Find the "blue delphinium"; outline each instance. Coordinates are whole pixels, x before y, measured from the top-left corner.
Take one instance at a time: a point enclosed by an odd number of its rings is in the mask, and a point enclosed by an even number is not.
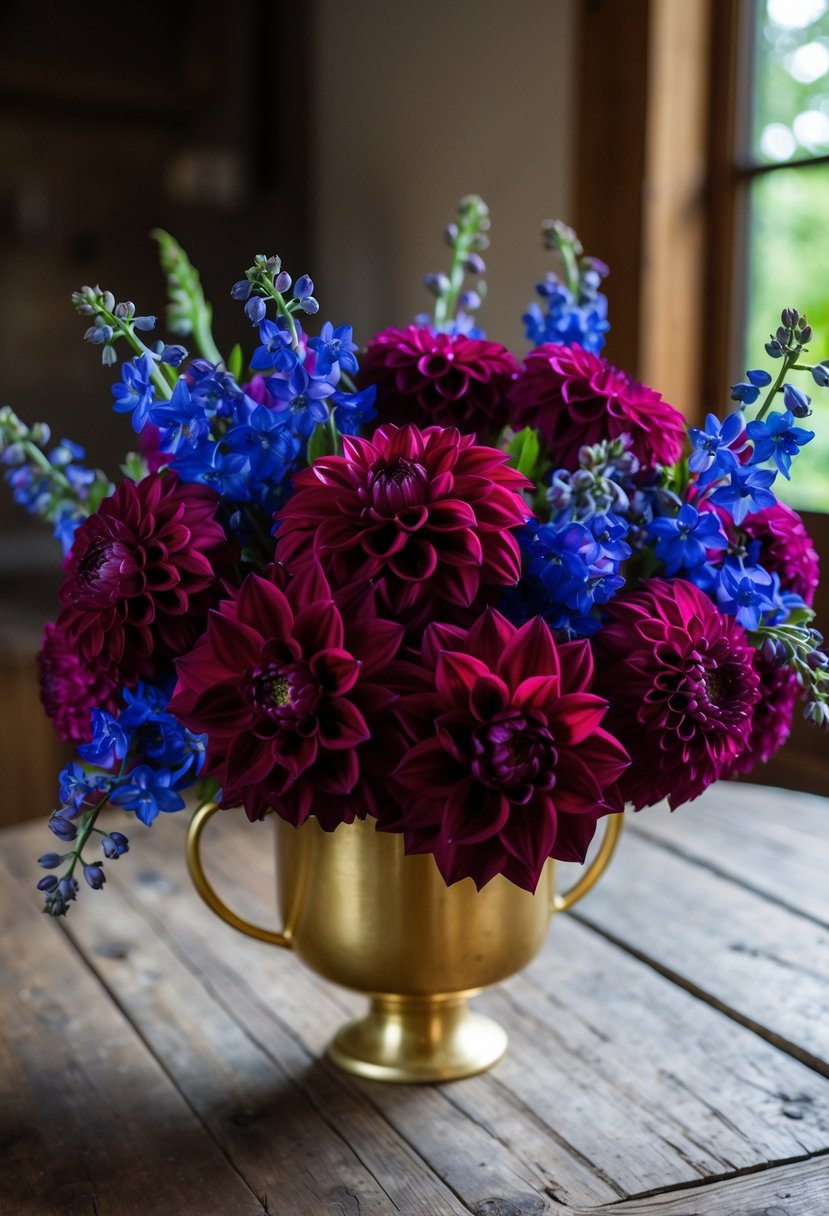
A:
[[[688,461],[690,471],[695,474],[698,486],[703,486],[720,477],[728,475],[739,466],[738,453],[746,445],[743,436],[746,421],[739,411],[728,415],[722,423],[712,414],[707,415],[704,429],[689,427],[688,434],[693,450]]]
[[[201,774],[206,752],[206,737],[189,732],[167,709],[173,683],[172,678],[158,683],[138,683],[134,688],[123,690],[124,707],[118,715],[94,708],[91,713],[92,739],[78,750],[88,767],[72,762],[60,774],[59,789],[61,804],[48,821],[54,837],[73,846],[65,854],[47,853],[40,860],[41,868],[52,869],[65,865],[65,873],[59,881],[37,884],[46,896],[45,909],[53,915],[65,915],[68,903],[78,893],[74,872],[79,865],[89,887],[100,889],[105,881],[103,862],[89,862],[83,854],[93,835],[100,836],[104,858],[113,862],[129,850],[128,838],[121,832],[104,832],[97,825],[100,814],[110,805],[134,813],[141,822],[150,825],[159,813],[179,811],[185,804],[180,792],[193,784]]]
[[[132,427],[135,432],[140,432],[148,421],[155,394],[151,378],[152,363],[149,354],[143,354],[135,359],[122,365],[121,382],[113,385],[112,390],[115,400],[112,408],[118,413],[128,413],[132,415]]]
[[[628,531],[627,523],[611,513],[592,517],[588,523],[540,524],[532,519],[518,533],[522,554],[522,577],[518,586],[505,593],[503,611],[515,623],[522,623],[535,615],[541,616],[552,629],[571,637],[587,637],[600,627],[601,619],[595,609],[615,595],[625,582],[619,572],[621,562],[632,553],[624,538]]]
[[[795,426],[792,413],[787,410],[781,413],[773,410],[764,420],[757,419],[748,423],[746,431],[754,446],[750,462],[753,465],[763,464],[771,459],[785,478],[790,480],[790,470],[792,459],[798,452],[800,448],[814,438],[814,432]]]
[[[651,520],[646,529],[649,535],[656,537],[655,555],[663,565],[665,577],[672,577],[682,570],[690,571],[706,562],[708,550],[722,550],[728,547],[728,540],[722,531],[718,517],[714,512],[698,510],[686,501],[675,516],[660,516]]]
[[[609,327],[607,297],[600,292],[601,281],[608,273],[608,267],[598,259],[582,256],[583,249],[575,233],[563,223],[555,222],[544,226],[545,246],[558,254],[564,271],[564,281],[551,271],[535,288],[544,303],[544,309],[532,302],[523,316],[526,338],[535,345],[550,343],[569,345],[577,344],[596,355],[602,350]]]

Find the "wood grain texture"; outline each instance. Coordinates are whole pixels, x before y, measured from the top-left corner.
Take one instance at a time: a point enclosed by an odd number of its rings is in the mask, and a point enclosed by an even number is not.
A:
[[[11,929],[0,941],[0,957],[19,939],[32,963],[11,963],[0,1010],[14,1040],[30,1043],[26,1067],[0,1053],[0,1086],[6,1147],[0,1147],[0,1212],[32,1216],[60,1211],[120,1216],[122,1212],[172,1212],[184,1185],[208,1202],[176,1211],[368,1216],[588,1216],[821,1216],[828,1210],[829,1080],[683,986],[605,935],[604,921],[625,927],[635,897],[637,941],[661,926],[668,937],[690,942],[686,971],[697,965],[696,934],[707,939],[712,973],[726,975],[725,932],[680,906],[690,883],[720,883],[724,921],[759,901],[766,934],[780,916],[796,936],[778,943],[781,958],[791,958],[824,927],[745,887],[737,850],[718,875],[693,858],[684,819],[681,846],[669,847],[633,826],[609,875],[581,909],[600,929],[567,917],[556,919],[545,952],[524,972],[476,1002],[508,1028],[511,1050],[493,1072],[451,1086],[397,1087],[357,1081],[341,1074],[322,1057],[326,1043],[345,1018],[364,1007],[363,999],[319,980],[290,954],[249,941],[220,923],[194,896],[183,863],[184,816],[171,817],[146,833],[133,824],[131,854],[110,869],[108,890],[80,901],[60,927],[31,914],[32,857],[45,848],[41,829],[29,824],[0,835]],[[206,862],[218,885],[244,914],[269,923],[274,909],[272,831],[228,813],[211,823]],[[24,986],[20,969],[42,961],[57,976],[60,1010],[71,1013],[71,1031],[23,1012],[10,996]],[[793,970],[790,999],[778,1014],[821,1066],[824,1040],[803,1021],[796,998],[815,977]],[[27,1161],[43,1161],[51,1137],[81,1155],[77,1174],[65,1148],[49,1156],[50,1197],[45,1206]],[[77,1055],[100,1108],[90,1122],[88,1102],[60,1077]],[[163,1153],[174,1107],[184,1159]],[[39,1118],[51,1085],[57,1090],[59,1110]],[[733,801],[730,815],[745,822],[753,806]],[[749,987],[753,958],[745,955],[741,986]],[[799,799],[789,795],[789,820],[798,824]],[[22,1150],[15,1116],[28,1111]],[[125,1060],[130,1080],[128,1091],[115,1083]],[[148,1209],[152,1178],[163,1199]]]
[[[624,859],[577,917],[584,923],[597,928],[677,978],[704,998],[718,1003],[814,1067],[829,1075],[829,930],[683,858],[631,833],[624,843]]]
[[[719,782],[712,786],[703,797],[671,814],[665,804],[628,816],[627,829],[661,843],[666,849],[694,860],[703,866],[829,926],[829,880],[827,876],[827,838],[829,834],[829,803],[824,798],[799,793],[794,800],[788,791],[741,783]]]
[[[77,955],[69,949],[59,928],[41,915],[0,862],[0,922],[3,942],[17,947],[3,951],[0,993],[0,1207],[3,1216],[56,1216],[59,1212],[125,1216],[152,1211],[153,1216],[178,1216],[196,1209],[201,1216],[255,1216],[265,1209],[229,1162]]]

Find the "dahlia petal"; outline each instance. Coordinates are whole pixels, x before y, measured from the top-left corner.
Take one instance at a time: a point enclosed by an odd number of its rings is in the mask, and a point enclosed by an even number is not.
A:
[[[510,809],[509,803],[500,791],[490,790],[482,786],[471,776],[454,787],[446,802],[443,818],[443,831],[448,843],[458,845],[468,845],[477,844],[499,833],[509,817]]]
[[[330,695],[340,696],[350,691],[354,686],[360,674],[361,663],[345,650],[339,649],[326,649],[318,652],[311,660],[309,665],[311,672],[324,691]]]
[[[387,562],[388,568],[404,581],[420,583],[430,579],[437,567],[438,556],[434,546],[430,542],[410,535],[404,548],[390,556]]]
[[[438,531],[450,531],[475,527],[477,522],[476,512],[469,503],[458,499],[449,499],[440,494],[438,501],[434,501],[430,504],[428,512],[429,528]],[[434,496],[434,483],[431,490]]]
[[[242,582],[236,603],[239,623],[242,627],[246,627],[261,638],[290,635],[293,622],[293,614],[285,595],[271,582],[252,572]]]
[[[560,677],[558,655],[549,627],[540,617],[535,617],[518,629],[505,646],[499,658],[496,671],[511,689],[515,689],[528,674]]]
[[[439,654],[436,667],[436,686],[438,694],[443,704],[459,710],[467,710],[470,695],[476,681],[482,677],[490,675],[489,669],[478,659],[470,655],[457,652],[445,651]]]
[[[486,532],[481,535],[483,558],[482,580],[489,584],[509,586],[514,585],[518,582],[521,572],[521,562],[520,549],[516,537],[509,532]]]
[[[323,649],[341,649],[343,644],[344,634],[342,618],[333,600],[312,602],[296,614],[291,632],[294,638],[300,645],[304,654],[311,655]]]
[[[421,741],[407,752],[392,772],[395,780],[407,789],[420,793],[427,789],[431,797],[446,797],[463,777],[464,771],[444,749],[436,739],[432,738]]]
[[[214,678],[222,679],[233,674],[239,675],[247,668],[254,665],[258,659],[262,645],[262,637],[256,630],[232,618],[213,611],[208,619],[206,648],[200,650],[199,655],[204,666],[210,665],[214,672]]]
[[[228,679],[209,685],[193,701],[186,724],[191,731],[228,734],[247,728],[252,720],[252,711],[240,697],[237,679]]]
[[[490,720],[506,708],[510,701],[510,693],[505,683],[496,675],[488,673],[475,681],[469,697],[469,708],[472,714],[478,721],[483,722]]]
[[[556,738],[564,744],[578,744],[592,734],[600,725],[608,709],[608,702],[596,695],[588,693],[570,693],[560,697],[551,719]]]
[[[516,632],[516,627],[499,612],[488,606],[469,629],[468,640],[470,652],[475,653],[491,668],[494,672],[505,648]],[[466,647],[448,647],[452,649],[466,649]]]
[[[261,783],[270,775],[274,767],[273,750],[269,741],[265,741],[257,737],[252,730],[244,730],[233,738],[227,750],[226,766],[227,780],[232,783],[236,779],[241,784],[252,785]]]
[[[558,807],[558,817],[556,838],[551,855],[559,861],[583,863],[595,833],[598,821],[597,817],[587,814],[569,814]]]
[[[349,650],[362,659],[364,677],[371,677],[390,663],[397,653],[405,632],[405,627],[395,622],[379,619],[354,620],[347,617],[346,639]]]
[[[466,607],[470,605],[478,592],[480,581],[480,573],[477,567],[444,565],[441,570],[440,580],[434,589],[436,594],[449,603]]]
[[[459,627],[442,623],[431,622],[424,631],[422,642],[422,654],[425,665],[433,670],[437,663],[439,653],[444,650],[461,651],[465,649],[464,643],[467,637],[466,631]]]
[[[518,709],[541,712],[545,717],[554,714],[560,698],[559,679],[555,676],[532,676],[521,681],[511,694],[511,703]]]
[[[501,830],[499,838],[502,845],[525,869],[526,874],[534,889],[546,861],[550,856],[555,843],[557,828],[557,811],[551,799],[545,795],[538,795],[535,800],[511,814]]]
[[[467,714],[457,713],[440,715],[435,721],[435,733],[441,745],[454,761],[463,766],[468,765],[470,758],[474,753],[472,723]]]
[[[320,743],[326,748],[333,750],[357,747],[361,743],[371,738],[371,732],[362,714],[353,703],[344,698],[329,701],[317,711],[318,735]]]
[[[583,692],[592,681],[594,671],[593,656],[589,642],[585,639],[579,639],[558,645],[558,651],[561,674],[561,693]]]

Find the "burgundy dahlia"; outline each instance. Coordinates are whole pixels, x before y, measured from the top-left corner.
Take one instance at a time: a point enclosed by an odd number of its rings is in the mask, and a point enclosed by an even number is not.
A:
[[[518,629],[489,607],[469,630],[432,624],[423,637],[423,665],[429,676],[429,689],[401,698],[398,711],[414,742],[392,776],[400,788],[401,822],[381,826],[402,827],[408,852],[432,852],[447,884],[471,875],[479,889],[499,872],[523,889],[534,890],[547,858],[583,861],[598,819],[609,811],[623,809],[611,787],[629,763],[621,744],[601,726],[608,702],[590,692],[593,670],[589,643],[581,641],[557,645],[546,623],[537,617]]]
[[[548,343],[539,346],[527,356],[523,368],[510,389],[511,425],[537,427],[551,452],[554,467],[577,470],[579,448],[626,434],[632,438],[632,450],[644,468],[677,462],[682,452],[685,433],[684,417],[654,390],[636,382],[602,358],[576,345],[568,346]]]
[[[313,813],[327,830],[377,811],[374,788],[377,770],[391,767],[399,753],[383,734],[395,696],[387,687],[381,671],[396,654],[403,632],[401,625],[374,618],[370,596],[363,597],[361,613],[353,603],[348,613],[340,611],[318,566],[310,565],[282,588],[255,574],[248,575],[235,597],[221,602],[192,651],[177,661],[178,683],[169,710],[191,730],[208,735],[207,770],[222,785],[224,807],[243,806],[252,821],[272,810],[296,826]]]
[[[723,615],[701,591],[687,581],[650,579],[632,594],[621,593],[607,604],[608,623],[591,638],[597,667],[597,690],[611,702],[606,725],[629,751],[632,763],[619,780],[620,794],[638,810],[668,797],[672,808],[698,796],[744,752],[750,739],[753,711],[759,697],[759,680],[754,665],[754,650],[736,619]]]
[[[508,464],[504,453],[476,444],[473,436],[460,434],[455,428],[379,427],[371,441],[345,435],[343,456],[322,457],[294,477],[294,493],[278,515],[276,557],[292,572],[312,558],[319,560],[334,587],[373,580],[396,618],[410,622],[424,617],[439,599],[454,606],[468,607],[483,585],[514,585],[520,576],[520,551],[513,530],[531,515],[520,492],[531,484]]]
[[[456,427],[493,438],[508,420],[507,390],[520,367],[513,355],[500,344],[480,339],[434,332],[430,328],[411,325],[404,329],[390,328],[378,334],[369,344],[362,360],[357,386],[377,385],[377,409],[383,420],[400,425],[410,422],[423,426],[433,424]]]
[[[808,605],[812,605],[819,580],[819,557],[799,514],[783,502],[778,501],[772,506],[760,512],[746,516],[740,527],[751,540],[760,540],[759,562],[767,571],[779,574],[782,589],[799,595]]]
[[[160,668],[188,649],[202,629],[213,598],[214,568],[211,560],[226,548],[225,533],[214,517],[218,500],[212,489],[182,482],[168,471],[161,476],[151,475],[136,483],[127,478],[79,528],[65,566],[65,577],[60,593],[63,610],[57,623],[71,645],[76,647],[80,662],[91,672],[117,675],[119,682],[153,677]]]
[[[754,664],[759,680],[759,698],[754,708],[747,746],[734,760],[723,776],[751,773],[758,763],[765,763],[783,746],[790,734],[796,701],[801,691],[797,676],[791,668],[775,666],[767,662],[759,651],[755,651]]]
[[[50,621],[44,628],[40,650],[37,656],[41,699],[46,714],[52,720],[58,737],[64,742],[85,743],[91,739],[91,709],[97,707],[112,713],[116,707],[115,682],[111,675],[104,672],[92,673],[81,664],[75,647],[68,642],[63,630]]]

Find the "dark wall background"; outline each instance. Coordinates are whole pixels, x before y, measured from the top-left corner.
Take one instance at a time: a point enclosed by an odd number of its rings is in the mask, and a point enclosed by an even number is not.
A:
[[[229,288],[259,250],[278,252],[293,266],[311,255],[307,217],[309,35],[305,7],[265,0],[146,1],[137,9],[111,13],[52,1],[6,0],[0,8],[0,403],[9,402],[26,420],[48,420],[56,436],[66,435],[87,446],[90,460],[115,475],[113,460],[129,446],[129,425],[109,409],[113,369],[102,369],[98,353],[80,340],[85,325],[70,306],[70,292],[82,284],[99,282],[147,313],[161,313],[166,295],[150,230],[159,225],[176,234],[199,269],[216,311],[216,330],[231,346],[239,333],[239,307],[229,299]],[[45,551],[42,525],[29,525],[30,545],[21,546],[22,514],[5,491],[0,497],[0,570],[40,565]],[[291,106],[278,107],[278,99],[290,96]]]

